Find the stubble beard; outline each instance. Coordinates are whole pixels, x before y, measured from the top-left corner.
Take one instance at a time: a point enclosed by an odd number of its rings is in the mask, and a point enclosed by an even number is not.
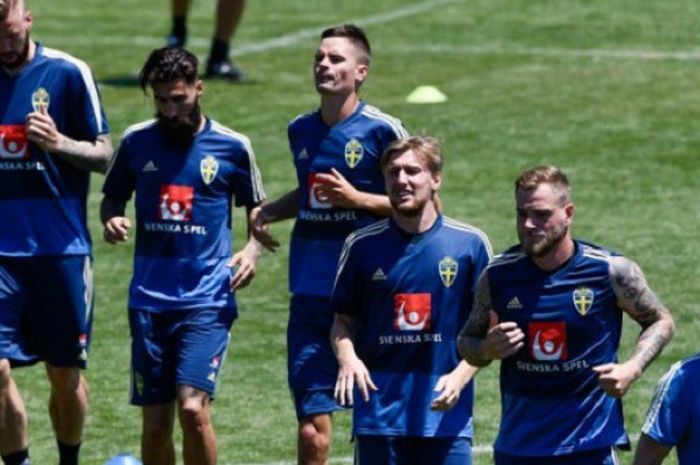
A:
[[[527,243],[521,238],[521,247],[526,254],[531,257],[541,257],[547,254],[556,248],[561,243],[568,233],[568,227],[564,225],[552,230],[541,239],[534,243]]]
[[[10,71],[14,71],[23,66],[26,62],[29,56],[30,46],[30,40],[28,32],[25,37],[23,48],[14,61],[10,63],[0,62],[6,69]]]

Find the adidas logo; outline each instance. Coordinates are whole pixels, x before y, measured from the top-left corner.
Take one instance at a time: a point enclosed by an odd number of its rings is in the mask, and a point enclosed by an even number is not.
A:
[[[299,154],[297,158],[299,160],[308,159],[309,157],[308,153],[306,149],[307,148],[303,148]]]
[[[523,307],[519,300],[517,296],[515,296],[509,301],[507,305],[507,309],[511,310],[518,309],[522,309]]]
[[[142,172],[151,172],[158,171],[158,169],[154,162],[151,160],[150,159],[142,169]]]
[[[386,276],[381,268],[378,268],[374,273],[372,276],[372,281],[377,281],[386,280]]]

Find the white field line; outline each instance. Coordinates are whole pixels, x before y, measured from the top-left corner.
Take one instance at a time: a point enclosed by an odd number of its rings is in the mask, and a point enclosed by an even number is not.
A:
[[[467,46],[434,44],[436,45],[417,45],[408,47],[392,46],[384,47],[383,51],[387,53],[405,53],[409,54],[422,53],[435,53],[465,55],[504,55],[573,58],[610,59],[657,60],[700,61],[700,50],[678,51],[664,51],[621,49],[577,49],[488,45],[484,46]]]
[[[49,46],[93,45],[116,46],[139,46],[156,47],[165,45],[165,35],[159,37],[153,36],[112,36],[88,37],[84,35],[67,37],[47,35],[48,36],[36,36],[40,41],[44,41]],[[327,25],[315,28],[302,29],[286,35],[256,42],[235,44],[232,53],[234,57],[265,52],[270,50],[290,47],[308,39],[317,38],[322,30]],[[387,23],[432,10],[440,6],[456,2],[461,0],[429,0],[408,5],[404,7],[381,14],[346,20],[345,22],[355,23],[363,27]],[[211,39],[199,38],[189,38],[188,46],[198,48],[209,47]]]

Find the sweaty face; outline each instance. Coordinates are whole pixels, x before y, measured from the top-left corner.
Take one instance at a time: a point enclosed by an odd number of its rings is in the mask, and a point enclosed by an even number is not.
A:
[[[31,28],[32,18],[28,11],[23,12],[16,9],[9,12],[7,17],[4,21],[0,21],[0,64],[6,68],[12,70],[20,67],[26,63],[29,54],[30,46],[29,32]]]
[[[366,78],[368,70],[367,65],[360,62],[361,52],[349,39],[341,37],[330,37],[322,40],[316,52],[314,63],[314,73],[316,89],[321,95],[340,95],[355,92],[359,84]]]
[[[553,185],[545,183],[532,190],[518,189],[516,193],[517,217],[517,227],[519,239],[524,252],[532,257],[541,257],[555,249],[568,234],[573,215],[573,206],[570,202],[562,205],[560,199],[560,193]]]
[[[405,217],[414,217],[418,215],[425,209],[427,205],[432,203],[434,193],[439,187],[441,180],[440,174],[432,174],[428,168],[412,150],[392,156],[385,169],[385,186],[393,210],[398,214]]]
[[[202,116],[199,100],[202,93],[202,84],[200,80],[192,85],[183,80],[173,81],[174,82],[157,83],[153,86],[153,90],[156,107],[156,116],[163,131],[168,141],[176,145],[189,145],[199,130],[201,124]]]

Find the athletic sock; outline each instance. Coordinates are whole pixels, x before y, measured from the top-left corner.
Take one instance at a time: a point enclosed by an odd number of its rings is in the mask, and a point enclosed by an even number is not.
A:
[[[61,442],[57,441],[59,452],[59,465],[78,465],[78,459],[81,443],[74,445],[68,445]]]
[[[5,465],[30,465],[30,462],[28,452],[28,448],[23,450],[4,455],[1,456],[2,460]]]
[[[186,16],[172,16],[172,25],[171,36],[179,42],[177,43],[184,45],[186,40],[187,31],[186,24]]]
[[[209,63],[219,63],[228,60],[229,50],[229,46],[228,42],[223,41],[216,38],[215,37],[212,41],[209,57]]]

